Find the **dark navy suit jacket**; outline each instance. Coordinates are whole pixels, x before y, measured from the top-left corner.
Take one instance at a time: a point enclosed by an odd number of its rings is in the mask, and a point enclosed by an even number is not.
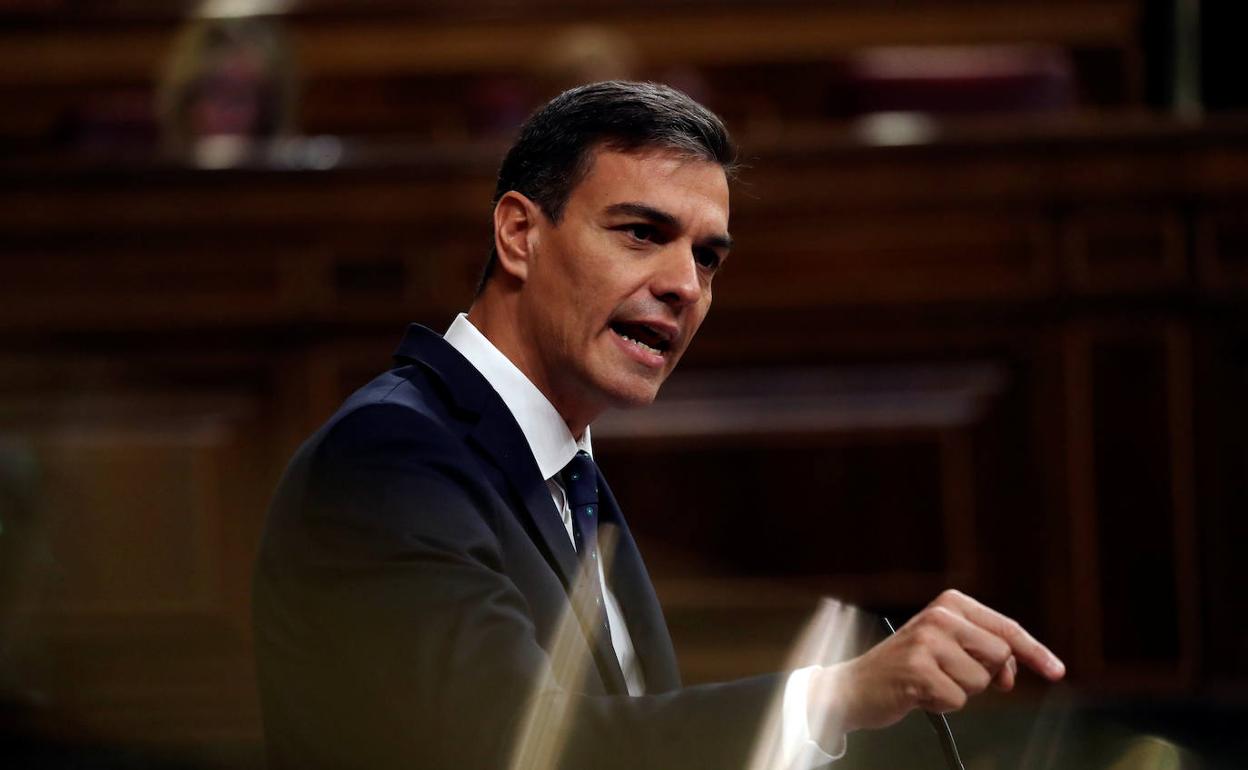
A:
[[[256,571],[254,593],[257,663],[270,764],[273,770],[327,768],[506,768],[533,683],[550,670],[548,647],[566,607],[577,566],[575,553],[522,432],[500,397],[469,362],[433,331],[413,325],[396,354],[396,367],[357,392],[295,455],[281,482],[270,510]],[[582,682],[566,683],[566,702],[574,718],[561,766],[571,768],[721,768],[742,766],[766,706],[784,680],[778,675],[682,689],[669,633],[639,553],[607,484],[600,478],[602,520],[619,528],[610,580],[632,634],[648,694],[630,698],[610,643],[585,634],[573,638],[592,661]]]

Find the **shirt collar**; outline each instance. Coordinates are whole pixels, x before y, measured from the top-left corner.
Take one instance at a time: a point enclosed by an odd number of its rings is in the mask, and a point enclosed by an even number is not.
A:
[[[468,320],[466,314],[460,313],[445,333],[444,339],[472,364],[500,396],[520,427],[544,479],[548,480],[557,475],[580,449],[592,455],[590,432],[588,425],[579,443],[572,435],[563,419],[542,392]]]

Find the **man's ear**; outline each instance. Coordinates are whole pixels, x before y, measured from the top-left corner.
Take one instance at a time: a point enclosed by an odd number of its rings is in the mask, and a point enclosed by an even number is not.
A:
[[[544,216],[536,203],[519,192],[509,191],[500,198],[494,209],[494,222],[495,244],[498,256],[498,267],[521,282],[526,281],[537,239],[537,229]]]

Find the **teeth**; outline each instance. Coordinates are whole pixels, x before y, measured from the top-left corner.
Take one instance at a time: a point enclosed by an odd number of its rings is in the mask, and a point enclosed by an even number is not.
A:
[[[662,356],[662,351],[661,351],[646,344],[625,334],[620,334],[621,337],[639,347],[645,351]]]

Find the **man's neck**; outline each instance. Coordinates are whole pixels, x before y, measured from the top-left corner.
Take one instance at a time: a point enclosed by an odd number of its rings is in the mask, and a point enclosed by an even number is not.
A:
[[[521,342],[522,333],[512,314],[499,312],[489,302],[475,301],[466,314],[470,323],[540,391],[561,416],[573,437],[578,441],[582,440],[586,429],[596,415],[571,416],[556,394],[552,393],[546,378],[540,376],[540,369],[531,358],[528,347]]]

